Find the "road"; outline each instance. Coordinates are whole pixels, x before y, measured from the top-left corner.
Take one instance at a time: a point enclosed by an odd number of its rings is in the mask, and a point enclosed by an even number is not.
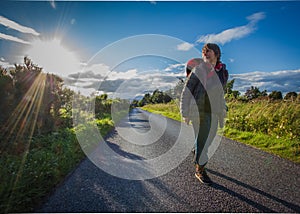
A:
[[[295,212],[300,213],[300,165],[223,137],[219,147],[207,165],[207,171],[214,183],[210,186],[203,185],[195,178],[191,152],[177,167],[167,173],[150,179],[140,180],[123,179],[109,174],[98,167],[87,158],[81,162],[77,168],[56,188],[41,207],[37,208],[35,212]],[[172,147],[175,139],[168,139],[165,134],[153,145],[146,145],[148,150],[142,149],[137,145],[132,145],[124,140],[117,131],[113,131],[106,139],[107,143],[118,152],[129,157],[151,158],[163,154]],[[131,115],[130,123],[123,124],[121,132],[125,130],[129,134],[137,128],[141,132],[148,132],[153,125],[148,123],[151,114],[136,109]],[[180,122],[164,118],[168,127],[172,127],[174,133],[174,127],[180,127]]]

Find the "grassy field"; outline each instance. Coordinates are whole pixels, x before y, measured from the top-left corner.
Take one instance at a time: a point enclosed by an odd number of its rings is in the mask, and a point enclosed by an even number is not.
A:
[[[228,138],[250,145],[268,152],[290,160],[300,164],[300,107],[299,103],[282,101],[274,102],[263,101],[249,102],[232,101],[228,103],[229,109],[224,134]],[[178,105],[175,102],[167,104],[149,104],[141,108],[153,113],[160,114],[175,120],[181,121],[181,118]]]

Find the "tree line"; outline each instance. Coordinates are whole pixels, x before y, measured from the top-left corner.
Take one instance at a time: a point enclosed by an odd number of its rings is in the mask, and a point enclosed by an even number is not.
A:
[[[249,101],[257,99],[266,99],[270,101],[281,100],[288,100],[293,101],[300,100],[300,95],[293,91],[294,92],[289,92],[285,94],[285,96],[284,97],[281,91],[273,91],[268,94],[267,90],[265,90],[261,91],[258,87],[254,86],[252,86],[246,90],[245,94],[241,95],[240,91],[233,90],[233,86],[236,79],[232,79],[232,80],[228,82],[225,88],[225,97],[231,100],[234,99],[244,101]]]
[[[265,99],[271,101],[281,100],[292,101],[296,101],[296,100],[300,101],[300,95],[295,92],[287,92],[284,97],[281,91],[273,91],[268,94],[267,90],[261,91],[258,87],[252,86],[246,90],[246,91],[243,95],[238,91],[233,89],[235,79],[233,79],[227,83],[224,90],[225,98],[230,101],[231,100],[237,100],[246,102],[251,101],[258,99]],[[146,93],[141,100],[133,100],[132,105],[134,106],[141,107],[148,104],[167,103],[173,100],[180,99],[181,92],[184,86],[184,81],[180,79],[174,88],[168,90],[164,92],[158,89],[154,90],[152,94],[150,93]]]

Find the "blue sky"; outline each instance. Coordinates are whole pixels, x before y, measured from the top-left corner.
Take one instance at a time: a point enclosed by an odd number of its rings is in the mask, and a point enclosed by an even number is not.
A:
[[[199,51],[205,42],[213,42],[220,45],[222,52],[222,61],[227,64],[231,79],[236,78],[235,89],[243,92],[252,85],[268,91],[279,90],[283,92],[293,91],[300,92],[300,41],[299,14],[300,2],[294,1],[256,2],[216,1],[208,2],[165,2],[157,1],[125,2],[99,2],[19,1],[0,1],[0,66],[9,67],[15,63],[22,63],[22,59],[26,54],[36,63],[44,67],[45,71],[54,73],[64,78],[67,86],[76,89],[85,90],[89,93],[97,90],[108,93],[113,96],[133,97],[141,95],[144,91],[152,91],[157,88],[162,90],[167,89],[175,85],[179,78],[184,76],[184,64],[187,59],[193,57],[199,57]]]

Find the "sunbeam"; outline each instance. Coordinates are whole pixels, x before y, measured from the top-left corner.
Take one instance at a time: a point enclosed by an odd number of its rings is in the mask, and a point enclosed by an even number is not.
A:
[[[4,135],[8,142],[6,142],[7,145],[11,144],[15,144],[17,149],[19,145],[23,151],[23,155],[22,160],[17,173],[10,196],[8,205],[10,204],[14,194],[16,193],[17,184],[22,174],[29,150],[31,142],[32,137],[34,133],[39,113],[41,109],[41,105],[43,101],[44,94],[47,76],[47,74],[43,73],[39,73],[36,77],[33,83],[20,102],[14,110],[12,114],[9,118],[5,127]],[[17,133],[14,137],[11,135]]]
[[[28,133],[25,131],[33,132],[35,127],[36,119],[32,119],[32,115],[35,114],[34,118],[37,118],[38,113],[40,109],[41,103],[43,96],[45,87],[46,77],[47,74],[43,73],[39,73],[35,79],[33,83],[20,102],[14,110],[11,115],[7,121],[5,128],[7,134],[6,139],[10,139],[18,128],[18,133],[15,137],[15,142],[18,142],[18,140],[23,138],[24,133]]]

